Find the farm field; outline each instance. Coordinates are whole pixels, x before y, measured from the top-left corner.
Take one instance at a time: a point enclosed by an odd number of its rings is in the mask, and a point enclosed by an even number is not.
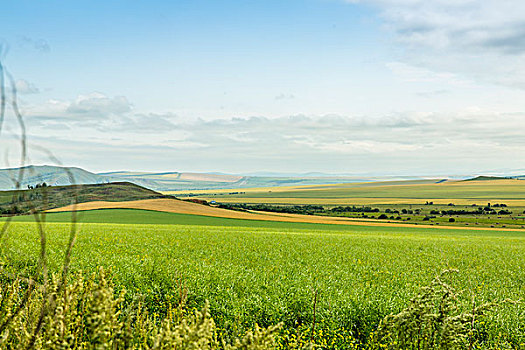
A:
[[[434,218],[430,221],[420,221],[425,218],[419,213],[415,215],[405,215],[405,218],[398,217],[398,221],[392,216],[390,221],[386,215],[384,220],[372,219],[376,216],[367,217],[356,215],[348,217],[340,213],[331,211],[309,215],[289,213],[281,213],[252,210],[232,210],[168,198],[154,199],[132,201],[114,202],[97,201],[82,203],[75,206],[68,206],[49,210],[48,213],[57,213],[75,210],[82,212],[93,210],[118,209],[125,209],[148,210],[169,213],[185,214],[244,220],[267,221],[321,224],[352,225],[388,226],[411,227],[416,224],[426,227],[431,227],[439,225],[444,228],[451,228],[458,226],[473,225],[467,229],[485,229],[512,230],[523,229],[525,225],[525,217],[508,217],[495,220],[488,218],[462,218],[461,221],[450,223],[446,217]],[[439,208],[439,206],[432,206],[432,208]]]
[[[460,272],[451,276],[450,283],[462,291],[461,306],[465,311],[471,309],[473,300],[478,304],[489,301],[522,300],[525,296],[525,238],[524,233],[488,230],[355,226],[241,220],[159,212],[120,209],[82,212],[72,268],[92,272],[100,265],[111,268],[119,287],[129,291],[129,297],[144,295],[146,305],[153,312],[164,313],[168,302],[179,295],[178,282],[182,281],[188,291],[188,307],[200,307],[209,299],[212,314],[220,330],[219,336],[227,338],[241,334],[255,323],[264,326],[284,322],[278,342],[283,349],[292,347],[292,339],[307,339],[313,320],[313,297],[316,290],[318,294],[315,341],[328,349],[347,349],[352,342],[364,345],[379,321],[387,314],[401,311],[420,288],[445,269],[457,268]],[[525,311],[521,305],[503,304],[479,326],[479,335],[486,344],[504,344],[517,348],[525,341]],[[4,238],[2,255],[22,268],[34,266],[38,249],[38,239],[34,224],[29,216],[15,218]],[[60,265],[70,226],[68,213],[47,214],[48,254],[50,269],[56,269]]]
[[[311,229],[336,230],[351,230],[352,228],[347,225],[310,223],[304,222],[290,222],[262,220],[251,220],[188,214],[135,209],[96,209],[98,210],[80,211],[76,213],[79,224],[87,223],[128,224],[182,225],[212,226],[241,227],[278,228],[285,229],[289,228],[310,230]],[[69,223],[71,220],[71,212],[54,212],[46,214],[46,222],[51,223]],[[31,223],[35,221],[32,215],[14,217],[12,222],[27,223]]]
[[[453,202],[459,205],[484,204],[491,201],[503,201],[514,205],[525,206],[525,181],[512,179],[473,181],[449,181],[441,182],[437,180],[430,180],[362,183],[328,185],[246,189],[217,191],[167,192],[181,197],[188,196],[228,203],[261,203],[284,204],[323,204],[327,205],[354,204],[422,204],[428,201],[432,201],[436,204],[446,204]]]
[[[245,211],[255,211],[284,212],[332,217],[342,217],[365,221],[386,221],[392,223],[451,226],[525,229],[525,182],[522,180],[485,178],[458,181],[430,180],[396,181],[368,183],[359,183],[313,186],[299,186],[284,188],[264,188],[229,190],[214,192],[205,191],[195,192],[181,192],[174,194],[181,198],[188,197],[209,202],[223,208]]]

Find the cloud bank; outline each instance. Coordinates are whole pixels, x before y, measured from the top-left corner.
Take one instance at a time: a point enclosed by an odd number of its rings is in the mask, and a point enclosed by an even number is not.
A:
[[[126,97],[111,97],[100,94],[89,94],[70,101],[51,101],[25,110],[31,141],[52,150],[64,157],[64,162],[99,170],[132,169],[215,171],[234,172],[271,171],[397,174],[407,173],[434,174],[473,172],[504,168],[521,168],[525,158],[525,140],[520,133],[525,127],[525,113],[490,113],[473,109],[450,115],[431,113],[398,113],[376,118],[360,116],[325,115],[295,115],[272,118],[260,116],[211,120],[183,118],[174,114],[136,113]]]
[[[521,89],[525,89],[525,67],[523,63],[525,56],[525,2],[518,0],[435,0],[431,1],[419,0],[352,0],[348,2],[374,6],[379,9],[380,15],[384,21],[386,31],[393,33],[397,42],[402,44],[406,51],[404,59],[416,66],[428,67],[434,70],[460,74],[479,81],[500,84]]]

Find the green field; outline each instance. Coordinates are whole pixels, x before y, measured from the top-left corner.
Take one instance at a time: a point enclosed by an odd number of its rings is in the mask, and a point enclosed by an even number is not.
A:
[[[145,224],[168,225],[187,225],[210,226],[241,227],[249,227],[268,228],[285,229],[290,228],[295,229],[314,230],[318,229],[329,230],[348,230],[353,229],[346,225],[303,223],[235,219],[195,215],[132,209],[101,209],[95,210],[77,212],[78,223],[102,223],[125,224]],[[53,223],[66,223],[70,222],[72,218],[70,212],[46,213],[46,222]],[[14,222],[34,222],[34,217],[30,215],[12,217]]]
[[[444,269],[457,267],[460,272],[450,282],[463,292],[462,307],[468,310],[473,299],[476,304],[506,299],[521,300],[525,298],[525,235],[519,232],[480,231],[409,228],[297,224],[212,218],[132,210],[106,210],[84,213],[73,256],[73,268],[92,271],[99,265],[111,268],[118,284],[130,291],[130,296],[143,294],[152,312],[163,313],[167,302],[178,295],[177,282],[179,277],[188,289],[189,307],[201,307],[209,299],[213,316],[225,338],[241,334],[255,323],[268,325],[284,322],[280,341],[283,345],[292,334],[307,335],[313,319],[313,296],[316,289],[319,293],[316,324],[316,341],[328,348],[349,348],[348,339],[356,339],[364,343],[377,324],[386,314],[402,310],[418,290]],[[517,348],[525,341],[525,309],[520,305],[502,305],[485,323],[480,325],[484,341],[500,343],[505,341]],[[38,240],[34,222],[14,222],[10,227],[4,240],[2,254],[21,268],[35,266]],[[68,213],[48,215],[49,263],[53,269],[60,265],[69,230]],[[30,220],[28,216],[16,220]]]
[[[189,196],[216,203],[222,207],[244,206],[248,209],[257,205],[275,206],[280,207],[307,205],[322,206],[324,209],[309,214],[329,216],[340,216],[358,219],[379,219],[388,220],[392,222],[403,222],[413,224],[420,224],[498,228],[525,229],[525,221],[522,216],[525,212],[525,181],[513,179],[478,178],[467,181],[443,181],[429,180],[339,184],[315,186],[299,186],[284,188],[269,188],[241,189],[231,192],[226,191],[191,193],[179,193],[178,196]],[[379,211],[363,213],[348,211],[330,211],[337,206],[342,207],[346,206],[369,207]],[[475,210],[492,206],[493,212],[476,213]]]
[[[435,181],[411,181],[389,182],[358,183],[312,186],[300,186],[287,188],[245,189],[234,192],[223,191],[198,193],[196,197],[223,202],[267,203],[310,204],[339,204],[343,203],[354,204],[360,204],[364,198],[370,204],[385,203],[384,199],[389,199],[394,203],[421,204],[428,200],[433,200],[445,203],[450,200],[458,204],[469,204],[476,203],[482,205],[491,200],[504,200],[525,201],[525,180],[504,180],[476,181],[450,181],[439,183]]]

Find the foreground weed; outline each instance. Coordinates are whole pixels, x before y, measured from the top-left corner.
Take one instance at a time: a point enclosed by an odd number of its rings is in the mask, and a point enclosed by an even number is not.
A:
[[[459,307],[459,294],[448,284],[443,280],[445,276],[458,270],[446,270],[441,275],[436,277],[429,286],[423,288],[417,296],[411,300],[408,306],[398,314],[386,316],[372,335],[373,340],[371,344],[372,348],[399,349],[476,349],[482,347],[478,326],[483,323],[483,318],[487,312],[497,307],[499,303],[492,302],[475,306],[469,311],[461,311]]]
[[[87,278],[78,273],[60,293],[60,280],[55,274],[51,278],[46,292],[41,288],[37,288],[24,302],[25,291],[28,287],[21,279],[17,278],[11,281],[3,280],[1,284],[0,307],[0,322],[7,324],[0,336],[0,349],[22,349],[27,348],[56,350],[69,349],[213,349],[223,348],[229,350],[242,349],[251,350],[274,349],[276,336],[280,326],[265,328],[256,327],[231,344],[217,341],[215,323],[211,317],[207,304],[203,310],[185,315],[176,311],[169,312],[167,317],[160,320],[144,311],[139,307],[125,307],[124,300],[125,292],[115,293],[112,281],[101,268],[97,273]],[[53,312],[46,315],[39,332],[33,333],[40,317],[42,306],[47,301],[54,300]],[[22,310],[13,313],[22,304]]]

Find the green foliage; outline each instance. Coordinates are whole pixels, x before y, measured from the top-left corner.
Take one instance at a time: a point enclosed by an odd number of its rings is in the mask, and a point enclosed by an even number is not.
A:
[[[65,288],[61,288],[61,281],[55,274],[48,283],[35,288],[19,277],[12,280],[4,278],[0,283],[0,348],[5,349],[33,348],[54,350],[73,349],[197,349],[257,350],[273,349],[279,326],[261,328],[257,326],[230,344],[217,341],[215,323],[210,316],[207,303],[202,311],[187,312],[181,308],[170,308],[166,317],[162,319],[143,310],[140,304],[125,305],[125,292],[115,293],[112,281],[102,268],[96,273],[87,278],[80,274],[75,275]]]
[[[303,214],[308,215],[319,214],[327,211],[323,206],[313,205],[295,205],[283,206],[263,204],[226,204],[220,203],[218,206],[219,208],[242,211],[261,211],[281,213]]]
[[[436,277],[429,286],[423,287],[419,294],[411,300],[408,306],[398,314],[388,316],[383,319],[374,335],[375,337],[373,344],[379,348],[396,349],[471,349],[480,347],[480,335],[476,334],[480,322],[487,311],[495,307],[497,303],[490,302],[477,306],[473,306],[472,310],[464,311],[458,306],[460,297],[450,285],[442,280],[445,275],[458,270],[446,270],[441,275]]]
[[[464,349],[485,348],[479,334],[484,314],[498,303],[485,303],[466,312],[458,308],[458,294],[442,279],[450,270],[435,278],[429,286],[423,287],[418,295],[411,300],[408,306],[398,314],[386,316],[363,344],[347,330],[339,329],[333,334],[323,334],[323,330],[314,331],[315,324],[298,328],[292,333],[281,331],[281,324],[264,328],[257,325],[230,343],[218,338],[218,329],[210,315],[208,302],[201,311],[190,311],[185,308],[185,293],[173,304],[168,305],[166,316],[162,318],[150,313],[138,301],[126,302],[125,291],[115,292],[112,279],[103,268],[99,268],[97,272],[88,277],[77,272],[63,288],[61,279],[54,274],[46,284],[37,286],[27,278],[10,278],[4,274],[0,284],[0,349],[28,348],[52,350],[77,349],[142,349],[146,350],[183,349],[267,350],[272,349],[389,349],[393,350],[410,349]]]

